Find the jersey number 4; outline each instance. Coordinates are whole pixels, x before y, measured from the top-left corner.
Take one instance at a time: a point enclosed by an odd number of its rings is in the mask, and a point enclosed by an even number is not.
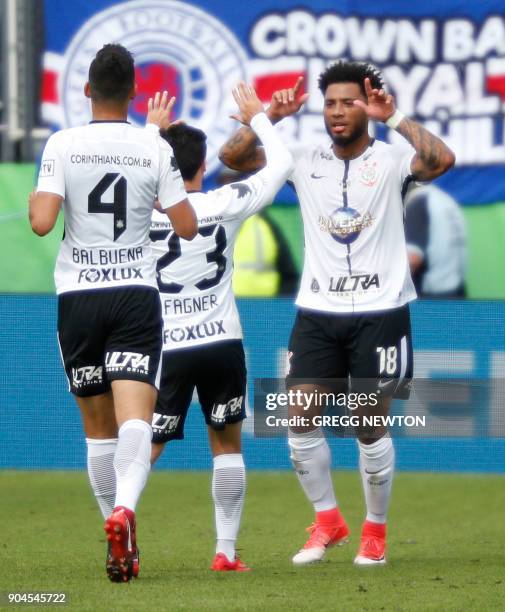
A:
[[[127,223],[127,182],[125,178],[118,173],[106,173],[91,192],[88,197],[88,213],[101,213],[113,215],[113,220],[114,242],[120,237],[126,229]],[[102,202],[102,196],[113,184],[113,202]]]
[[[206,259],[208,263],[215,263],[216,267],[215,273],[211,276],[203,279],[195,284],[196,288],[203,291],[213,287],[217,285],[223,276],[226,269],[226,259],[223,253],[227,245],[227,239],[225,229],[222,225],[213,224],[205,227],[201,227],[197,232],[205,238],[214,234],[215,246],[212,250],[206,253]],[[153,230],[150,234],[150,239],[154,241],[165,240],[168,236],[168,252],[157,260],[157,281],[160,292],[169,293],[178,293],[182,291],[183,285],[173,282],[167,283],[162,280],[161,275],[161,271],[166,268],[177,259],[181,256],[181,250],[180,237],[172,230]]]

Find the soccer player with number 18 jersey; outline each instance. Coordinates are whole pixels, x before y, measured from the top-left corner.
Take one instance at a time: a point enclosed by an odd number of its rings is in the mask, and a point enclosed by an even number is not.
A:
[[[30,198],[30,221],[35,232],[43,236],[52,229],[63,203],[65,230],[56,264],[55,281],[58,298],[58,338],[70,390],[75,396],[81,412],[87,445],[89,478],[104,518],[108,541],[107,574],[112,581],[126,582],[138,574],[139,557],[135,534],[135,508],[149,473],[152,431],[151,422],[159,384],[162,328],[161,306],[156,280],[156,260],[149,242],[150,220],[156,197],[177,234],[187,239],[194,237],[197,227],[194,212],[187,199],[181,176],[176,167],[171,147],[156,134],[131,126],[127,120],[128,104],[135,94],[134,63],[131,54],[121,45],[106,45],[91,63],[84,94],[91,99],[93,119],[88,125],[55,132],[47,142],[41,162],[37,191]]]
[[[402,197],[412,180],[429,181],[447,171],[454,163],[454,155],[440,139],[395,109],[393,97],[386,93],[380,73],[367,64],[340,61],[328,67],[320,76],[319,85],[324,98],[324,123],[331,142],[315,146],[301,145],[294,150],[295,164],[290,178],[299,197],[305,236],[305,262],[297,301],[298,311],[289,345],[290,369],[286,381],[288,389],[314,395],[314,391],[332,392],[340,386],[367,390],[369,399],[356,416],[387,415],[392,395],[409,393],[405,383],[412,375],[412,356],[408,302],[416,297],[409,270],[404,233]],[[289,408],[290,417],[308,417],[309,427],[291,427],[288,440],[293,464],[302,487],[315,512],[315,520],[305,545],[293,558],[293,564],[302,565],[321,560],[327,548],[347,541],[349,531],[337,504],[331,479],[331,455],[324,434],[311,417],[321,415],[325,407],[313,402],[306,406],[301,393]],[[367,510],[355,564],[371,566],[385,563],[386,518],[394,470],[394,450],[391,438],[384,427],[369,428],[363,421],[357,431],[361,473]],[[243,171],[252,171],[264,165],[264,156],[250,130],[243,128],[222,147],[221,159],[230,167]],[[307,95],[300,95],[300,79],[294,88],[275,92],[268,114],[275,122],[298,111]],[[402,135],[414,149],[377,141],[369,136],[368,123],[370,119],[382,122]]]

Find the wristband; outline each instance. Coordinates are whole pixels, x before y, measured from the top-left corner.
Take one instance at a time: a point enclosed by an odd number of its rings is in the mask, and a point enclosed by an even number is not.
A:
[[[396,109],[392,116],[385,122],[386,126],[390,128],[391,129],[397,129],[397,128],[400,123],[405,117],[406,115],[400,111],[401,110]]]

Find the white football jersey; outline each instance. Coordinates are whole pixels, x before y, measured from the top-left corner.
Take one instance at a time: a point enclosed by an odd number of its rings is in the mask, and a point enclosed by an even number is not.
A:
[[[191,241],[182,240],[175,234],[167,217],[154,210],[151,226],[151,237],[158,260],[157,271],[164,321],[164,335],[163,350],[167,351],[243,337],[232,288],[233,262],[233,251],[237,234],[243,221],[271,202],[286,179],[292,167],[292,158],[265,115],[261,114],[253,118],[252,125],[264,144],[267,164],[261,171],[245,180],[205,193],[195,192],[187,194],[198,219],[198,235]]]
[[[92,122],[85,126],[62,130],[53,134],[47,142],[41,162],[37,190],[57,194],[64,198],[63,204],[65,229],[55,269],[55,282],[57,293],[131,285],[156,286],[156,261],[150,245],[149,236],[151,213],[157,196],[164,210],[186,198],[186,192],[170,146],[159,136],[158,131],[136,128],[123,121]]]
[[[294,151],[296,162],[291,178],[300,201],[304,227],[305,245],[304,265],[300,288],[296,302],[298,306],[321,311],[343,313],[374,311],[399,307],[417,297],[411,278],[406,249],[402,192],[412,179],[410,167],[413,151],[371,139],[370,145],[358,158],[344,161],[335,157],[331,145],[307,147]]]

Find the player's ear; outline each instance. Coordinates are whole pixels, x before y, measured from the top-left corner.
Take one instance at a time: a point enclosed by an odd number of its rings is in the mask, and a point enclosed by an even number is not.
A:
[[[91,98],[91,91],[89,82],[87,81],[84,86],[84,94],[87,98]]]
[[[136,80],[130,92],[129,97],[130,100],[134,99],[137,95],[138,91],[138,86]]]

